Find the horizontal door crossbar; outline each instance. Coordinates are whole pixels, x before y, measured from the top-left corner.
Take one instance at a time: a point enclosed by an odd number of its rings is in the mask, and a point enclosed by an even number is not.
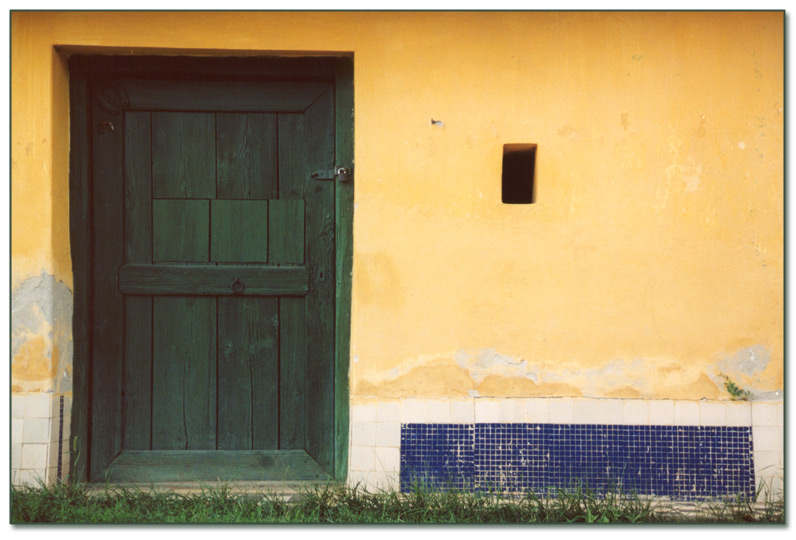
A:
[[[119,269],[118,282],[120,293],[128,295],[228,295],[257,296],[303,296],[308,293],[309,274],[305,266],[215,266],[193,265],[159,265],[124,265]]]

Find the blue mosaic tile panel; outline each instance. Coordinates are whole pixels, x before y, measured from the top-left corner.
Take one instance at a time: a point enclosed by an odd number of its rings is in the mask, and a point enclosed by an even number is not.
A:
[[[741,494],[752,497],[754,492],[751,427],[649,426],[485,423],[481,424],[402,424],[401,429],[401,489],[406,492],[417,482],[433,487],[537,493],[580,485],[597,492],[620,488],[623,492],[667,497],[684,500]]]
[[[402,491],[408,491],[415,482],[436,489],[471,489],[474,476],[473,471],[473,443],[475,426],[471,424],[403,424],[401,429],[400,479]]]

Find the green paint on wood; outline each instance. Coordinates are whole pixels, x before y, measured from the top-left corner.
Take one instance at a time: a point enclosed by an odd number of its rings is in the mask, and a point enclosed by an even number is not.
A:
[[[153,207],[153,261],[158,262],[205,262],[209,260],[209,200],[191,200],[163,199],[152,201]]]
[[[116,459],[108,470],[107,481],[112,482],[187,482],[272,481],[291,482],[329,480],[329,476],[304,450],[282,451],[254,451],[166,451],[146,452],[134,451],[124,452]]]
[[[278,448],[279,381],[278,302],[277,298],[218,298],[218,449],[230,450],[273,449]]]
[[[236,113],[217,113],[217,196],[221,199],[271,199],[277,197],[277,157],[276,114]]]
[[[269,201],[269,215],[268,238],[269,247],[268,262],[272,264],[299,264],[304,262],[305,236],[305,200],[286,200],[282,199]]]
[[[269,214],[268,201],[232,200],[213,200],[211,207],[211,247],[210,260],[218,262],[247,262],[252,263],[268,261]]]
[[[180,449],[216,449],[216,299],[192,297],[155,297],[154,301],[153,340],[153,407],[152,448],[157,450]]]
[[[155,198],[214,198],[216,193],[215,148],[215,115],[211,113],[161,112],[153,112],[152,116],[153,134],[152,166]]]

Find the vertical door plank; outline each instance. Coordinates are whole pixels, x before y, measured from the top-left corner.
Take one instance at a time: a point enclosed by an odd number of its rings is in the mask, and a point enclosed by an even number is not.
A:
[[[279,373],[278,358],[278,300],[274,298],[250,298],[218,297],[218,346],[218,450],[276,449],[278,445]]]
[[[277,197],[277,154],[276,115],[260,113],[218,113],[216,137],[217,145],[217,197],[221,199],[270,199]]]
[[[123,260],[123,214],[120,210],[123,204],[123,165],[122,130],[105,130],[100,134],[96,126],[104,122],[120,122],[118,115],[113,115],[95,104],[93,111],[93,172],[94,194],[93,205],[94,225],[93,312],[92,331],[93,335],[92,406],[92,425],[90,463],[90,478],[100,480],[102,473],[121,449],[122,412],[121,408],[123,343],[124,313],[124,301],[118,290],[116,273]]]
[[[171,199],[157,200],[153,201],[153,262],[209,262],[210,209],[208,200],[177,200]]]
[[[153,193],[155,198],[214,198],[216,193],[215,154],[215,113],[159,112],[152,112],[152,119],[154,140],[152,162],[154,188]]]
[[[305,127],[305,119],[303,114],[289,113],[278,114],[278,169],[279,173],[278,186],[278,199],[303,199],[306,187],[306,179],[309,175],[307,160],[307,151]]]
[[[279,449],[304,449],[306,433],[306,407],[305,402],[307,394],[306,381],[306,345],[305,298],[287,297],[279,298],[280,361],[280,404]]]
[[[151,448],[151,371],[152,297],[128,296],[125,300],[125,348],[123,386],[123,448],[130,450],[143,450]],[[125,262],[132,264],[147,264],[152,262],[151,163],[151,121],[149,112],[130,112],[126,114],[124,163],[125,167],[125,224],[124,247]]]
[[[337,66],[335,96],[335,141],[336,163],[352,168],[352,175],[348,183],[336,183],[335,192],[336,287],[335,332],[336,343],[335,358],[335,460],[334,477],[341,480],[347,476],[349,419],[349,388],[350,334],[352,265],[353,259],[353,200],[355,176],[353,146],[354,108],[353,83],[353,62],[349,59],[340,59]]]
[[[264,263],[268,261],[269,214],[268,201],[233,200],[212,200],[211,205],[211,245],[210,260],[217,262],[258,263]]]
[[[310,285],[307,297],[307,451],[327,470],[332,470],[334,465],[334,352],[335,290],[335,263],[334,182],[315,181],[308,177],[305,197],[307,202],[306,223],[306,262],[310,275]],[[334,93],[331,89],[316,100],[306,111],[308,162],[310,170],[326,169],[334,167]]]
[[[216,449],[216,299],[196,297],[155,297],[154,301],[153,352],[153,419],[152,448],[157,450],[174,449]]]
[[[305,201],[300,199],[287,200],[281,199],[270,201],[269,209],[268,243],[269,249],[268,260],[269,264],[300,264],[304,262]]]
[[[304,114],[278,114],[279,156],[279,201],[271,201],[269,207],[270,222],[269,227],[269,263],[274,264],[304,263],[304,249],[297,245],[304,243],[303,218],[299,229],[297,222],[297,201],[303,202],[307,184],[307,149]],[[280,449],[304,449],[306,437],[306,401],[307,397],[306,378],[306,302],[303,298],[279,297],[280,344],[280,430],[279,443]]]

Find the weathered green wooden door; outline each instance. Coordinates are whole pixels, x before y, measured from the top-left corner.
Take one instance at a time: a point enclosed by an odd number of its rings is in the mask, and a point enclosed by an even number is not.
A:
[[[335,181],[326,172],[335,168],[335,85],[322,77],[181,77],[100,77],[90,83],[94,237],[92,275],[93,340],[90,477],[95,480],[244,480],[321,479],[334,472]]]

